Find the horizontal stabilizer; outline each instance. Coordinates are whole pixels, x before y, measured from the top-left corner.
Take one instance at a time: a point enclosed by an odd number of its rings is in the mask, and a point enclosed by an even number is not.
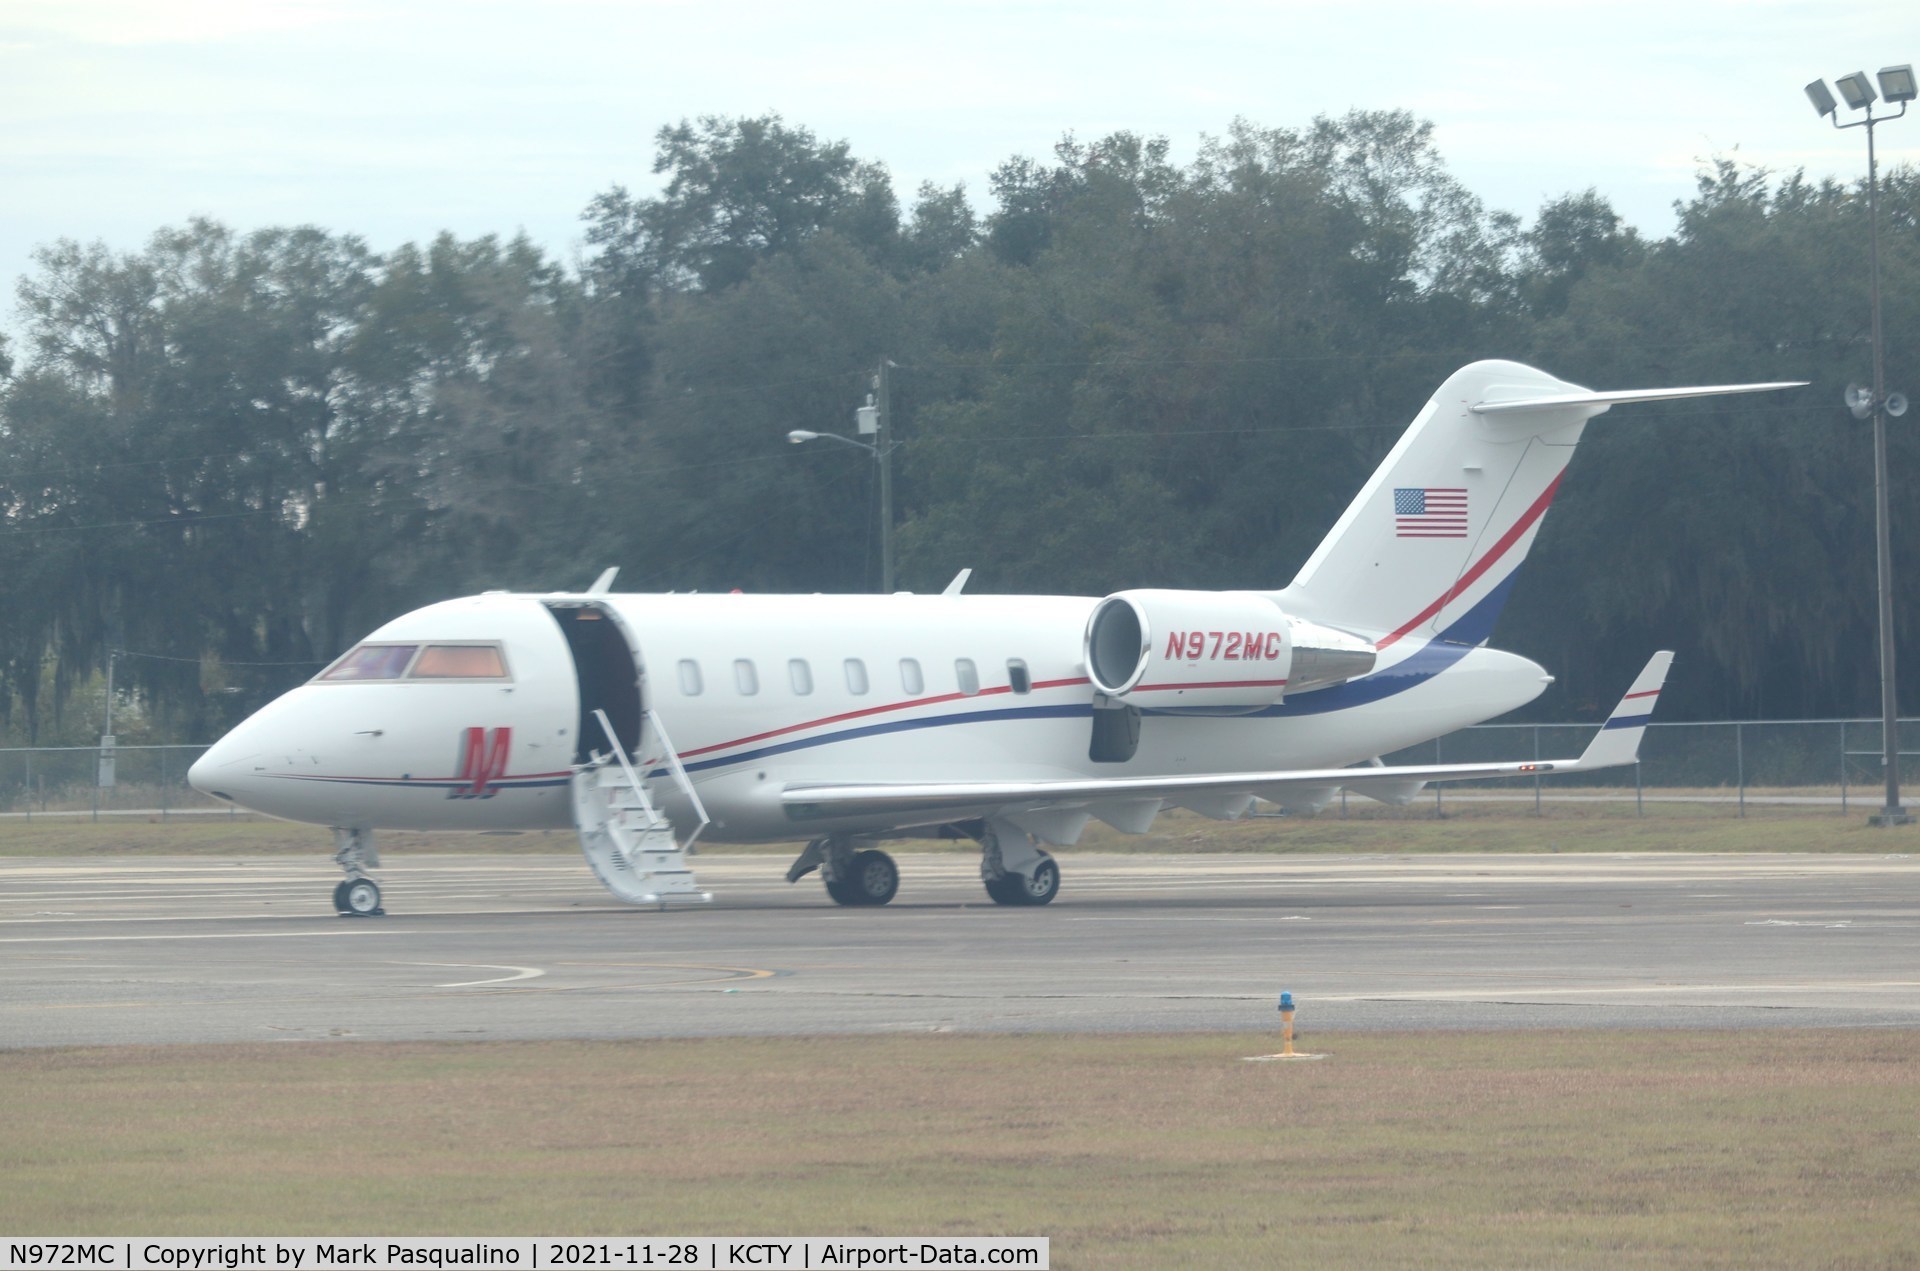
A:
[[[1658,401],[1772,391],[1807,386],[1807,380],[1734,385],[1686,387],[1596,392],[1588,391],[1504,400],[1486,400],[1478,402],[1469,409],[1476,414],[1491,415],[1582,406],[1600,406],[1603,410],[1615,404]]]

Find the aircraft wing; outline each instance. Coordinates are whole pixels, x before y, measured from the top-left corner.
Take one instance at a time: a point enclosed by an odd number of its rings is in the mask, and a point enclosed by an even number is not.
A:
[[[1368,787],[1414,791],[1425,783],[1578,772],[1636,763],[1641,739],[1672,661],[1671,651],[1656,652],[1579,758],[1515,762],[1354,767],[1132,777],[940,782],[795,783],[781,793],[787,813],[796,822],[854,817],[881,817],[899,826],[922,825],[1039,810],[1085,808],[1103,812],[1133,806],[1150,815],[1159,803],[1192,804],[1240,796],[1283,800],[1288,792],[1325,792],[1344,788],[1365,794]]]

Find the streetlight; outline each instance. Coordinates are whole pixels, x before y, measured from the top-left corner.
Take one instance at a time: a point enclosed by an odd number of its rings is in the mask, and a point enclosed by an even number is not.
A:
[[[895,582],[892,534],[892,501],[891,456],[897,445],[890,438],[888,369],[895,365],[883,357],[873,377],[873,390],[866,403],[856,410],[856,427],[860,434],[874,436],[872,444],[839,434],[797,429],[788,431],[787,440],[795,445],[822,439],[850,445],[873,455],[879,465],[880,511],[881,594],[892,594]]]
[[[1836,129],[1866,127],[1868,145],[1873,381],[1870,397],[1856,386],[1847,391],[1847,403],[1857,417],[1872,416],[1874,442],[1880,662],[1886,804],[1869,822],[1883,827],[1909,823],[1914,819],[1900,806],[1898,779],[1898,742],[1889,519],[1889,493],[1886,417],[1905,413],[1906,401],[1902,394],[1887,394],[1884,383],[1878,244],[1877,171],[1873,131],[1875,124],[1902,117],[1918,94],[1911,64],[1884,67],[1878,74],[1880,94],[1888,105],[1899,104],[1899,113],[1874,117],[1872,107],[1876,94],[1864,71],[1841,77],[1835,81],[1849,108],[1866,111],[1865,118],[1845,125],[1839,122],[1836,101],[1823,80],[1808,83],[1805,92],[1820,116],[1830,117]]]

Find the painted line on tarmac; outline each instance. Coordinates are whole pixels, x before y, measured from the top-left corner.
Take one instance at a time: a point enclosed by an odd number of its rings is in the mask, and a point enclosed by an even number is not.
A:
[[[177,940],[304,938],[331,938],[382,935],[420,935],[449,933],[432,933],[416,929],[359,928],[352,930],[301,932],[255,932],[90,936],[0,937],[0,944],[48,944]]]
[[[1708,992],[1736,994],[1753,993],[1787,994],[1798,993],[1853,993],[1920,988],[1920,980],[1779,983],[1771,984],[1703,984],[1669,985],[1656,984],[1589,987],[1534,986],[1503,989],[1485,988],[1474,991],[1378,991],[1370,993],[1316,995],[1310,1000],[1322,1002],[1471,1001],[1514,998],[1533,999],[1584,996],[1656,994],[1671,995]]]
[[[438,988],[460,988],[516,982],[545,976],[546,970],[539,968],[492,964],[460,964],[428,962],[393,963],[393,965],[465,969],[493,969],[514,972],[510,975],[479,980],[439,984],[432,987]]]

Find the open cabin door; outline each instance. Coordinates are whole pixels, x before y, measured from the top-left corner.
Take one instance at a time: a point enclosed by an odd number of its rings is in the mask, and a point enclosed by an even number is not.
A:
[[[615,612],[601,602],[590,600],[545,602],[567,640],[575,668],[579,701],[574,764],[590,764],[593,750],[606,751],[605,733],[594,712],[604,711],[626,756],[633,757],[639,746],[645,709],[645,673],[637,651]]]
[[[631,904],[659,905],[710,900],[710,894],[699,891],[685,858],[699,830],[683,846],[667,814],[650,794],[646,777],[634,767],[642,742],[644,721],[648,718],[644,664],[623,623],[612,608],[594,599],[544,601],[567,641],[575,667],[579,708],[571,789],[575,823],[585,857],[600,882],[616,897]],[[685,785],[685,773],[662,735],[657,737],[676,777]],[[689,785],[684,786],[704,828],[706,817]],[[608,731],[618,742],[617,753],[608,754]]]

